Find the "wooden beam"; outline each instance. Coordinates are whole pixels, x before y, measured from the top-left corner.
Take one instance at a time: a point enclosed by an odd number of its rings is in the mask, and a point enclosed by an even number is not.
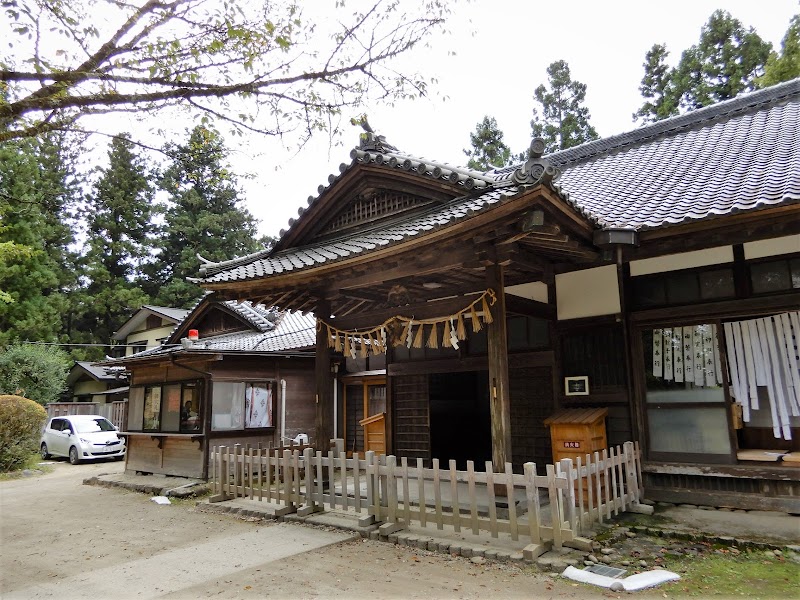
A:
[[[510,294],[505,294],[506,312],[522,315],[530,316],[547,319],[555,319],[557,313],[556,306]]]
[[[318,450],[326,451],[333,432],[332,379],[330,353],[328,346],[327,331],[326,327],[319,327],[316,336],[315,367],[315,378],[316,386],[315,435],[314,444]],[[315,311],[318,319],[329,320],[330,313],[330,302],[323,298],[318,301]]]
[[[342,316],[337,315],[336,322],[337,327],[344,330],[371,327],[382,323],[391,317],[398,315],[413,317],[417,319],[435,318],[452,314],[462,309],[475,299],[473,295],[442,299],[399,307],[392,307],[368,311],[357,314]]]
[[[493,322],[488,325],[488,360],[492,448],[492,459],[495,470],[505,469],[505,463],[512,460],[510,412],[510,394],[507,347],[506,311],[504,287],[503,266],[495,265],[486,269],[486,284],[495,290],[497,299],[492,309]]]

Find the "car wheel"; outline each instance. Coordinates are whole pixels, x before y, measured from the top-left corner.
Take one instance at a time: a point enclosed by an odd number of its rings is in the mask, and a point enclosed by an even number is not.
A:
[[[42,443],[41,445],[40,452],[42,459],[46,460],[51,458],[51,454],[48,453],[48,449],[46,443]]]
[[[69,452],[69,461],[71,465],[76,465],[80,462],[80,457],[77,449],[75,446],[71,446]]]

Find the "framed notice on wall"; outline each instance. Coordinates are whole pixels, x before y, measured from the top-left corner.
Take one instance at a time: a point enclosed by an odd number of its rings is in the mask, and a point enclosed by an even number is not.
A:
[[[589,389],[588,376],[574,376],[570,377],[565,377],[565,396],[578,396],[589,395]]]

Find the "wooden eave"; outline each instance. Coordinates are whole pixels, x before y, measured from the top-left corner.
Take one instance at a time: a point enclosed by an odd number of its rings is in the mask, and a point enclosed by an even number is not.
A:
[[[709,248],[736,244],[763,239],[800,234],[800,203],[793,203],[751,211],[744,211],[740,213],[648,230],[644,230],[639,233],[639,247],[623,249],[624,261],[634,260]]]
[[[432,230],[403,242],[350,258],[243,282],[220,282],[206,285],[223,298],[247,299],[284,308],[305,311],[314,310],[319,298],[328,299],[337,318],[370,311],[393,310],[388,298],[394,284],[402,284],[415,303],[426,303],[440,298],[459,297],[485,288],[485,266],[502,263],[506,268],[506,285],[535,281],[552,281],[554,264],[598,261],[600,252],[590,244],[594,229],[548,187],[538,185],[469,218]],[[520,225],[522,217],[535,208],[545,212],[545,225],[524,232]]]
[[[398,191],[440,202],[445,202],[464,195],[464,188],[445,180],[437,180],[408,171],[389,167],[357,163],[348,170],[328,188],[322,191],[320,195],[308,208],[303,210],[298,219],[276,244],[275,252],[304,245],[312,240],[343,207],[352,198],[371,188]]]

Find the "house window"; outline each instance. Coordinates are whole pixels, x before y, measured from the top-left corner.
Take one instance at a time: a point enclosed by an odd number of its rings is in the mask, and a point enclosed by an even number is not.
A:
[[[128,431],[173,432],[183,432],[188,433],[202,430],[202,423],[200,405],[200,381],[190,381],[159,385],[131,387],[129,394]]]
[[[731,458],[731,444],[727,405],[724,391],[719,349],[719,337],[717,327],[711,323],[650,329],[642,331],[646,393],[645,397],[650,458],[656,460],[677,460],[705,462],[729,462]]]
[[[632,304],[638,309],[676,305],[683,305],[698,302],[715,300],[735,297],[735,290],[733,269],[729,267],[698,270],[690,270],[639,276],[632,278]]]
[[[800,289],[800,257],[777,260],[766,262],[754,263],[750,265],[750,273],[752,289],[754,294],[762,294],[789,291],[795,289]]]
[[[212,412],[212,431],[224,431],[265,428],[274,427],[274,382],[233,382],[215,381],[213,385]]]

